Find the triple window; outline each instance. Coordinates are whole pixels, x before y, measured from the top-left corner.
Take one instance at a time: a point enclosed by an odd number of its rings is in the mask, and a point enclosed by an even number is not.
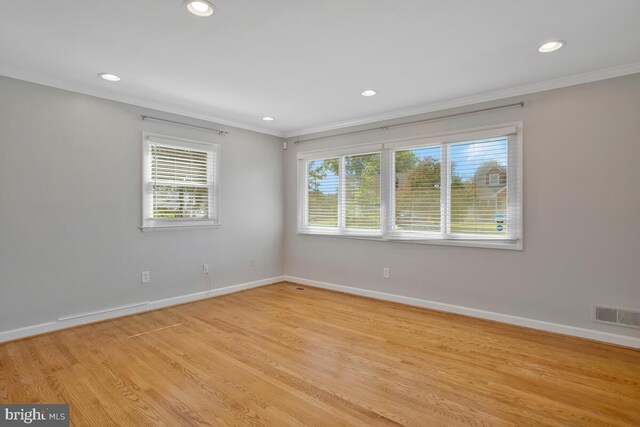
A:
[[[339,150],[299,154],[299,179],[298,232],[308,234],[324,234],[381,238],[389,240],[411,240],[424,242],[520,249],[522,245],[521,148],[521,131],[520,124],[508,127],[440,137],[398,141],[376,145],[355,147]]]

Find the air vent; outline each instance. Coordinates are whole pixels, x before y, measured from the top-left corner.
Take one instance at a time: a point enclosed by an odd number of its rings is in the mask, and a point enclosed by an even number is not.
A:
[[[640,312],[636,311],[624,310],[620,309],[622,310],[618,310],[618,322],[620,325],[638,328],[640,328]]]
[[[640,329],[640,311],[631,310],[613,307],[601,306],[594,306],[593,317],[594,322],[604,323],[627,327],[638,328]]]
[[[614,308],[610,308],[606,307],[596,306],[595,309],[595,320],[610,323],[617,323],[618,310]]]

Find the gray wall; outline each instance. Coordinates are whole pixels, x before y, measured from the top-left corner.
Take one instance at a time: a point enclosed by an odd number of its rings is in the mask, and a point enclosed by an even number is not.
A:
[[[591,305],[597,303],[640,309],[640,166],[640,74],[541,93],[488,105],[524,100],[527,108],[479,114],[421,125],[289,146],[285,156],[286,207],[285,212],[285,273],[292,276],[377,291],[603,331],[640,337],[640,331],[591,323]],[[296,234],[296,152],[425,134],[432,134],[520,120],[524,121],[524,251],[466,248],[373,241]],[[391,268],[391,280],[382,279],[383,265]]]
[[[140,121],[139,115],[150,111],[127,105],[7,78],[0,77],[0,331],[56,320],[58,316],[66,316],[208,290],[209,283],[202,273],[202,263],[210,264],[212,285],[217,288],[281,275],[283,271],[282,243],[283,229],[283,162],[281,139],[234,128],[225,128],[232,133],[224,137],[193,129]],[[167,231],[143,233],[137,228],[141,225],[141,135],[144,130],[163,134],[221,143],[221,229]],[[144,286],[139,282],[142,270],[151,271],[151,283]],[[249,258],[258,260],[255,268],[250,267]],[[167,118],[177,118],[167,114],[152,112]]]
[[[137,107],[0,77],[0,331],[51,321],[64,316],[203,291],[209,287],[200,265],[209,263],[214,288],[278,276],[284,272],[294,276],[638,337],[640,331],[591,323],[590,310],[593,302],[640,309],[640,167],[640,74],[526,96],[526,109],[508,110],[392,130],[298,145],[290,144],[283,161],[280,139],[233,128],[227,138],[188,128],[139,121],[139,114],[150,112]],[[438,133],[520,120],[524,122],[525,251],[513,251],[392,243],[296,234],[296,151],[335,147],[398,137]],[[142,130],[220,143],[222,148],[221,229],[141,233],[141,136]],[[140,271],[151,270],[151,284],[140,285]],[[382,279],[382,266],[391,267],[391,280]],[[257,267],[251,269],[248,258],[257,258]],[[168,118],[177,118],[157,111],[153,113]]]

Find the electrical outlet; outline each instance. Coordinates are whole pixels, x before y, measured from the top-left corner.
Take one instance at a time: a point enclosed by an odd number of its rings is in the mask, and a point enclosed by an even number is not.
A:
[[[209,275],[209,268],[208,264],[203,264],[203,274],[207,275],[208,273]]]
[[[150,282],[150,272],[148,271],[143,271],[141,277],[141,282],[144,284],[146,284]]]
[[[257,267],[256,266],[256,261],[253,257],[251,260],[250,258],[250,266],[253,268]]]
[[[390,277],[390,269],[388,267],[384,267],[383,270],[383,275],[384,279],[389,279]]]

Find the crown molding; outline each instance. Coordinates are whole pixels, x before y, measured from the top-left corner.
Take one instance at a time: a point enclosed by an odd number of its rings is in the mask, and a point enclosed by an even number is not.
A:
[[[205,113],[177,107],[168,103],[157,102],[127,94],[114,93],[110,91],[88,86],[84,86],[46,76],[39,73],[23,72],[15,72],[14,70],[0,69],[0,76],[4,76],[10,78],[55,88],[108,100],[127,104],[142,108],[150,109],[209,122],[216,124],[252,131],[278,137],[283,137],[283,133],[279,130],[266,128],[213,116]]]
[[[582,84],[633,74],[640,73],[640,62],[587,72],[535,83],[465,97],[384,113],[359,117],[359,118],[284,132],[284,137],[288,138],[341,129],[354,126],[374,123],[389,120],[412,116],[461,107],[513,97],[525,95]]]
[[[490,92],[378,114],[370,115],[343,121],[282,132],[276,129],[271,129],[226,119],[193,110],[176,107],[168,103],[157,102],[127,94],[117,94],[94,87],[87,86],[83,87],[71,82],[53,78],[38,72],[26,72],[0,68],[0,75],[29,82],[136,106],[160,111],[223,125],[283,138],[290,138],[390,120],[434,112],[513,97],[520,96],[623,76],[640,73],[640,61],[628,64],[572,75],[559,78]]]

